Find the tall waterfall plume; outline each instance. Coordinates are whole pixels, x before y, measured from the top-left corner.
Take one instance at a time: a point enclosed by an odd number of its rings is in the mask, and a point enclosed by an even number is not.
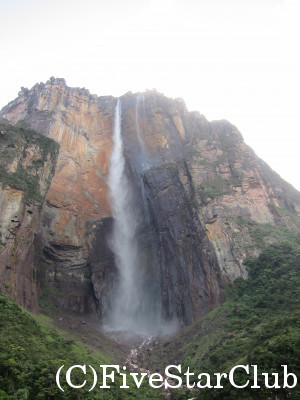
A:
[[[155,334],[158,328],[160,319],[160,312],[158,298],[158,290],[152,290],[155,286],[147,274],[143,260],[144,256],[141,251],[139,243],[138,233],[139,225],[139,215],[135,207],[132,187],[126,173],[126,165],[123,153],[123,145],[121,131],[121,102],[118,100],[115,111],[115,116],[113,136],[113,149],[110,161],[110,169],[108,182],[110,191],[110,197],[114,221],[111,246],[114,253],[115,261],[118,271],[118,280],[115,288],[111,304],[111,312],[107,321],[107,325],[108,329],[121,331],[130,331],[138,334],[147,335]]]

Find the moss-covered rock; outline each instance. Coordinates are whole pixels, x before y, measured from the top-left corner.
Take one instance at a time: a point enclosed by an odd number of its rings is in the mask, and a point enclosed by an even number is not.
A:
[[[9,186],[23,191],[27,204],[33,201],[42,202],[48,188],[52,174],[53,174],[59,146],[54,140],[41,135],[34,131],[20,126],[12,126],[0,124],[0,131],[2,132],[0,136],[0,180],[2,187]]]

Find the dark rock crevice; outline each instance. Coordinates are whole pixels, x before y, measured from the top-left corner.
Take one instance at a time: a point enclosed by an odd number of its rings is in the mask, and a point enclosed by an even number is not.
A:
[[[263,224],[300,229],[297,216],[300,212],[300,194],[273,171],[246,145],[237,129],[227,121],[208,122],[199,112],[189,112],[181,100],[169,99],[154,90],[141,94],[128,93],[122,97],[122,133],[127,176],[132,189],[133,207],[139,221],[136,237],[140,251],[140,264],[143,271],[145,293],[159,299],[165,320],[179,319],[184,324],[190,323],[222,302],[224,284],[246,274],[242,262],[246,255],[259,252],[259,246],[249,236],[248,222],[255,226]],[[0,188],[0,247],[1,289],[29,309],[37,310],[37,297],[44,289],[56,305],[81,313],[94,313],[105,319],[109,312],[117,281],[118,275],[110,245],[112,222],[107,181],[112,144],[113,118],[116,99],[109,96],[98,97],[89,93],[86,89],[68,88],[64,80],[52,78],[45,84],[37,84],[31,90],[22,89],[18,98],[2,109],[0,115],[5,124],[0,143],[7,154],[6,171],[15,171],[17,160],[22,151],[13,159],[14,143],[3,146],[11,125],[27,126],[61,143],[57,163],[45,159],[30,146],[22,166],[31,168],[38,160],[39,171],[31,176],[29,182],[38,176],[46,197],[41,209],[42,200],[25,202],[22,190],[7,186]]]
[[[210,243],[206,239],[205,230],[198,219],[194,214],[191,206],[179,177],[177,169],[167,167],[163,168],[153,168],[144,175],[144,180],[147,191],[147,195],[153,215],[160,245],[160,267],[162,283],[162,295],[163,311],[166,318],[177,318],[186,324],[190,323],[197,317],[205,313],[221,302],[222,298],[221,292],[222,282],[219,266]]]

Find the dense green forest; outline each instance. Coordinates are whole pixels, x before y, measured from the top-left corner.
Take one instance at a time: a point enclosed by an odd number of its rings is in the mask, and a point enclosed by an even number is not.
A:
[[[99,386],[89,393],[90,385],[82,389],[72,389],[62,382],[64,393],[58,389],[55,378],[58,368],[64,364],[66,369],[76,364],[97,366],[115,364],[110,358],[93,348],[66,336],[63,332],[50,327],[46,317],[41,316],[37,317],[32,315],[17,305],[9,298],[0,295],[0,400],[10,399],[15,400],[44,400],[52,399],[97,400],[102,399],[106,400],[125,399],[155,399],[160,398],[160,394],[149,386],[144,386],[140,389],[134,389],[133,382],[128,379],[129,385],[132,389],[120,389],[122,382],[120,378],[116,377],[116,382],[111,384],[111,389],[100,389]],[[79,369],[75,369],[71,376],[73,384],[81,385],[85,377]]]
[[[177,365],[181,363],[183,372],[189,367],[191,371],[208,372],[212,377],[214,372],[228,372],[236,365],[258,364],[260,372],[279,372],[281,377],[283,369],[280,365],[287,364],[289,371],[297,375],[299,382],[300,374],[300,274],[300,236],[295,236],[286,241],[270,245],[264,249],[258,258],[249,258],[245,262],[249,272],[249,280],[238,279],[231,285],[227,287],[227,301],[219,307],[181,332],[177,337],[159,346],[149,354],[145,354],[142,361],[153,370],[163,370],[166,365],[173,363]],[[202,389],[197,393],[193,392],[193,396],[188,390],[174,390],[171,398],[179,400],[193,397],[200,399],[238,400],[243,399],[300,399],[299,383],[295,389],[289,390],[263,388],[264,384],[263,376],[259,376],[259,383],[262,389],[251,389],[250,386],[244,389],[236,389],[224,381],[224,389]],[[242,373],[236,377],[236,383],[243,385],[248,378]],[[274,381],[270,377],[270,385]]]
[[[211,373],[212,377],[214,372],[228,372],[234,366],[240,364],[258,364],[260,372],[282,372],[281,364],[287,364],[289,371],[300,377],[300,273],[300,236],[295,236],[286,241],[270,245],[264,249],[258,258],[249,258],[245,262],[249,272],[249,280],[237,279],[235,283],[227,287],[227,301],[222,305],[175,336],[144,355],[140,362],[152,370],[163,371],[165,366],[172,363],[181,364],[183,372],[189,367],[191,371]],[[156,399],[161,398],[161,392],[145,385],[140,389],[120,389],[121,382],[117,380],[110,390],[97,389],[89,393],[87,389],[78,390],[65,388],[65,393],[60,392],[56,385],[55,376],[58,367],[62,365],[85,364],[97,365],[115,363],[107,356],[67,337],[60,331],[52,329],[43,322],[45,317],[34,317],[6,297],[0,296],[0,399],[16,399],[20,400],[33,399]],[[187,390],[173,390],[172,399],[188,399],[193,397],[204,400],[209,399],[236,400],[245,399],[300,399],[299,385],[293,390],[273,389],[236,389],[225,383],[223,389],[203,389],[199,392],[191,392]],[[73,382],[82,382],[83,377],[78,369]],[[242,385],[245,381],[245,376],[241,374],[236,376],[236,382]],[[258,380],[263,388],[262,376]]]

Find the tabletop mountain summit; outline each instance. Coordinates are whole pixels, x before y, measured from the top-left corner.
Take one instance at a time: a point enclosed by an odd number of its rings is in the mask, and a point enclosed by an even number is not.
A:
[[[281,231],[289,230],[299,232],[300,194],[265,163],[245,143],[237,128],[225,120],[209,122],[198,112],[189,112],[182,99],[170,99],[155,91],[135,94],[129,92],[119,98],[91,95],[87,89],[67,87],[64,79],[52,78],[45,83],[36,84],[31,90],[22,88],[17,98],[1,110],[0,160],[0,257],[1,291],[32,311],[38,311],[38,297],[44,290],[56,305],[77,313],[98,315],[110,329],[135,327],[140,331],[169,322],[184,325],[191,323],[223,302],[225,284],[248,274],[243,262],[247,255],[258,255],[263,245],[277,240]]]

